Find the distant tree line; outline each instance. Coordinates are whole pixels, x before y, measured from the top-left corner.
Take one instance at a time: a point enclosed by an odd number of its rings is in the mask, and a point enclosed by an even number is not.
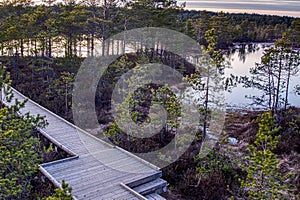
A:
[[[45,0],[41,5],[32,5],[32,0],[18,0],[14,1],[1,1],[0,6],[0,53],[3,55],[17,55],[24,56],[29,55],[37,57],[42,56],[53,57],[55,52],[57,57],[64,57],[83,56],[82,49],[86,49],[85,56],[93,56],[95,51],[95,44],[104,40],[114,34],[122,31],[146,26],[163,27],[183,32],[198,40],[201,44],[205,44],[204,33],[211,28],[215,28],[218,32],[219,40],[217,46],[222,48],[226,47],[234,42],[250,42],[273,41],[281,37],[282,33],[287,31],[294,32],[299,28],[300,20],[290,17],[285,17],[250,14],[234,14],[216,13],[204,11],[188,11],[177,5],[175,1],[164,0],[164,1],[143,0],[126,2],[118,0],[109,1],[87,0],[80,2],[72,0],[67,0],[57,3],[52,0]],[[103,53],[110,51],[108,46]]]

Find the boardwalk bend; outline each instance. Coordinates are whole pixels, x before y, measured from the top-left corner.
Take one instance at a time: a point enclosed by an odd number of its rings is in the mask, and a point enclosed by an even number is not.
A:
[[[58,116],[29,99],[25,106],[21,111],[21,115],[29,111],[33,115],[39,114],[46,117],[49,124],[45,129],[38,130],[55,144],[73,156],[64,159],[42,164],[39,169],[55,186],[60,187],[63,179],[72,187],[72,193],[75,199],[81,200],[98,199],[152,199],[165,199],[158,194],[166,191],[167,182],[160,178],[162,174],[161,170],[155,166],[118,147],[110,145],[82,130]],[[14,98],[21,100],[27,98],[13,88]],[[9,103],[3,100],[4,104],[9,105]]]

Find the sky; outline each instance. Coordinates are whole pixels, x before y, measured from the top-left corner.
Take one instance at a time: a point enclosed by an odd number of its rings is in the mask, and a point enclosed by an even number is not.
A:
[[[187,1],[178,0],[178,3],[186,2],[186,9],[204,10],[213,11],[219,11],[239,13],[252,13],[265,14],[285,16],[289,16],[300,17],[300,0],[185,0]]]
[[[186,9],[192,10],[205,10],[218,12],[221,11],[235,13],[251,13],[266,14],[283,16],[287,16],[300,17],[300,0],[176,0],[180,4],[186,1]],[[42,0],[32,0],[36,3],[42,2]],[[61,2],[63,0],[56,0],[57,2]]]

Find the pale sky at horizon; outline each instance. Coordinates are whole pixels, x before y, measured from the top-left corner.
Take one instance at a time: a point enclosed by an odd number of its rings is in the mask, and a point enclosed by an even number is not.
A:
[[[239,13],[252,13],[265,14],[287,16],[300,17],[300,0],[243,0],[187,0],[185,1],[179,0],[178,3],[186,2],[186,8],[189,9],[202,10],[215,11],[219,11]]]
[[[300,17],[300,0],[176,0],[180,4],[186,1],[186,9],[193,10],[205,10],[219,12],[221,11],[235,13],[248,13],[267,14],[272,15],[287,16]],[[43,0],[32,0],[36,3],[41,3]],[[57,0],[57,2],[61,2],[63,0]]]

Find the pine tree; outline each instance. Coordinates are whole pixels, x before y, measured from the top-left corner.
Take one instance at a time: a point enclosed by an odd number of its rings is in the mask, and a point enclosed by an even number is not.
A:
[[[276,147],[279,139],[279,135],[276,135],[281,127],[275,127],[275,120],[272,116],[272,112],[270,111],[261,115],[259,119],[259,129],[255,139],[254,144],[249,145],[248,148],[250,154],[246,158],[248,162],[247,166],[242,166],[245,170],[247,172],[247,176],[245,180],[241,180],[241,186],[246,192],[249,199],[277,199],[282,197],[281,191],[284,190],[283,176],[280,174],[278,165],[279,161],[273,151]]]
[[[67,183],[66,184],[64,180],[63,179],[61,189],[57,188],[55,189],[55,193],[51,196],[47,197],[46,200],[72,200],[73,198],[72,193],[71,195],[72,189]]]
[[[191,84],[193,89],[192,94],[195,98],[195,102],[198,107],[198,110],[202,117],[201,118],[200,125],[202,128],[202,151],[204,147],[205,148],[204,144],[207,137],[208,130],[213,119],[212,118],[213,115],[217,115],[221,112],[224,105],[223,87],[223,76],[226,65],[222,56],[221,50],[217,50],[217,33],[215,29],[209,29],[205,34],[205,38],[208,45],[207,47],[203,47],[203,55],[201,56],[199,66],[194,73],[186,77],[187,82]],[[218,117],[214,119],[222,119]],[[215,132],[212,129],[211,132]]]
[[[28,194],[32,187],[31,182],[33,180],[38,169],[38,165],[41,161],[41,159],[37,152],[39,145],[39,140],[31,135],[36,128],[43,128],[47,124],[43,117],[39,116],[32,116],[28,113],[20,115],[20,109],[25,106],[26,100],[21,102],[16,99],[14,104],[1,107],[0,112],[0,171],[0,199],[26,199]],[[7,78],[2,75],[1,78],[1,86],[4,86],[6,96],[4,97],[9,103],[12,99],[13,95],[8,85],[5,85]]]
[[[69,107],[71,106],[71,102],[70,101],[71,97],[70,97],[72,93],[71,92],[75,75],[74,74],[69,72],[63,71],[58,79],[54,80],[54,83],[48,87],[48,92],[47,96],[50,97],[54,98],[56,101],[55,103],[58,105],[62,105],[61,104],[61,102],[64,102],[64,107],[65,115],[67,115],[69,111]],[[57,105],[57,110],[62,109],[58,106]]]
[[[286,34],[283,34],[282,38],[275,43],[275,47],[268,50],[264,54],[261,59],[261,63],[257,63],[254,67],[250,69],[251,77],[241,77],[241,81],[244,85],[245,88],[250,87],[255,88],[261,91],[263,93],[259,96],[249,96],[247,97],[253,100],[254,104],[265,107],[273,111],[273,114],[276,114],[281,107],[287,109],[288,103],[289,86],[291,77],[296,75],[299,70],[299,51],[294,51],[291,49],[290,42],[286,36]]]

